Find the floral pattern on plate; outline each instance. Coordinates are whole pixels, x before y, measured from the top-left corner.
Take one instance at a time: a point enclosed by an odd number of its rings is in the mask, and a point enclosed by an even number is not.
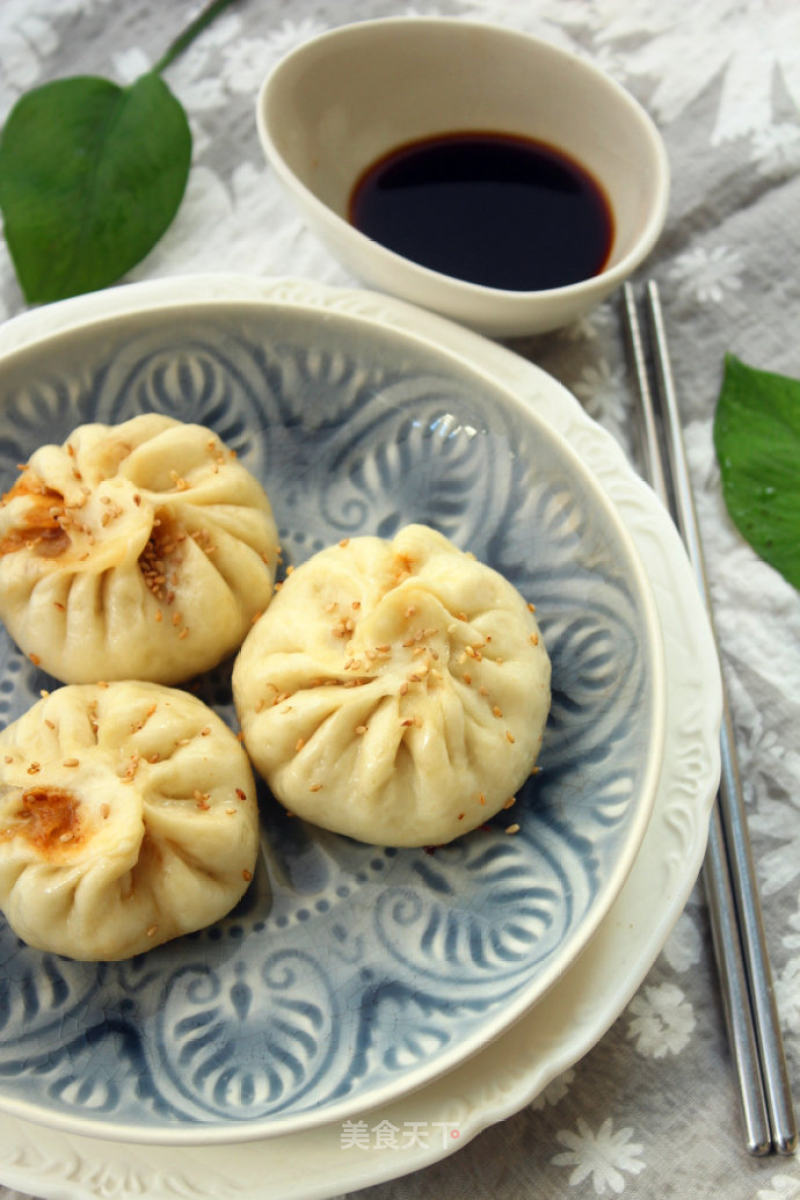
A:
[[[178,1142],[224,1126],[232,1137],[287,1130],[341,1117],[408,1090],[458,1062],[526,1009],[577,953],[617,893],[646,825],[661,738],[658,657],[646,586],[626,535],[568,445],[511,396],[430,345],[351,317],[273,307],[222,305],[211,319],[207,307],[100,322],[7,358],[1,368],[6,403],[0,421],[0,476],[7,487],[16,467],[42,440],[61,440],[82,420],[115,422],[151,409],[212,426],[267,485],[288,561],[296,562],[344,535],[391,532],[409,521],[428,522],[505,574],[532,601],[553,662],[553,703],[540,768],[517,796],[510,837],[508,813],[448,847],[408,850],[363,846],[288,818],[262,788],[263,845],[256,879],[238,908],[219,924],[121,964],[74,964],[23,947],[7,927],[0,925],[0,956],[13,1000],[0,1009],[0,1079],[5,1107],[21,1101],[69,1127],[71,1121],[130,1132],[167,1129]],[[0,721],[14,720],[52,680],[33,670],[5,637],[0,644]],[[197,682],[201,695],[232,723],[228,663]]]

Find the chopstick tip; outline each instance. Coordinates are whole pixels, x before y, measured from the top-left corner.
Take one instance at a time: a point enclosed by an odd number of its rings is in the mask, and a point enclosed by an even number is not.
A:
[[[773,1141],[773,1148],[778,1154],[786,1156],[791,1156],[795,1154],[798,1148],[798,1135],[796,1129],[789,1133],[776,1136]]]

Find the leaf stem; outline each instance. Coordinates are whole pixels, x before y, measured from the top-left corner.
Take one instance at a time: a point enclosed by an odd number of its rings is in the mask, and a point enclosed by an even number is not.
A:
[[[152,68],[153,73],[160,73],[166,69],[216,17],[221,12],[232,3],[232,0],[212,0],[189,25],[169,46],[163,55]]]

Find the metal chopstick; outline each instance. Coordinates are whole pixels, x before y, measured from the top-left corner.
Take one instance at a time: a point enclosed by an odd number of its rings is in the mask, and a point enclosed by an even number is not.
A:
[[[748,1152],[762,1156],[771,1150],[771,1137],[735,909],[728,873],[719,806],[715,803],[710,823],[708,848],[703,869],[703,881],[708,900],[711,927],[731,1050],[737,1075]],[[641,405],[640,415],[643,428],[643,447],[648,475],[655,492],[669,510],[672,506],[662,460],[653,396],[650,387],[647,363],[633,289],[627,284],[624,290],[625,315]]]
[[[779,1024],[738,769],[732,723],[727,701],[723,696],[720,789],[712,815],[704,877],[731,1048],[738,1075],[748,1150],[754,1154],[776,1152],[791,1155],[797,1147],[797,1130]],[[642,404],[647,465],[654,489],[673,514],[684,539],[713,628],[713,616],[657,286],[650,282],[646,295],[662,420],[667,437],[672,495],[668,492],[633,287],[624,285],[625,316]]]
[[[724,698],[721,737],[722,767],[719,798],[722,821],[753,1009],[755,1028],[774,1149],[780,1153],[793,1153],[797,1146],[798,1135],[772,982],[772,978],[743,800],[730,710]],[[679,523],[700,588],[711,617],[711,602],[682,436],[678,410],[657,286],[651,281],[646,289],[659,383],[669,434],[668,443]]]

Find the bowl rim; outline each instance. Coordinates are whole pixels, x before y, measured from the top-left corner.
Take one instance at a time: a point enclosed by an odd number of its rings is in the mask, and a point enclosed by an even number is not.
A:
[[[671,179],[669,159],[663,137],[651,116],[629,90],[588,59],[533,34],[488,22],[441,16],[394,16],[352,22],[323,31],[290,50],[269,70],[258,91],[255,106],[257,130],[265,156],[289,191],[299,195],[303,203],[322,223],[332,224],[339,234],[356,244],[368,243],[373,254],[386,268],[403,269],[438,287],[461,297],[487,302],[500,300],[515,307],[589,297],[600,290],[606,293],[629,276],[651,251],[663,229],[669,204]],[[654,196],[644,227],[627,253],[615,264],[577,282],[549,289],[511,290],[476,283],[434,270],[392,250],[362,232],[320,199],[290,166],[277,145],[266,112],[284,73],[312,50],[327,43],[343,42],[377,29],[435,26],[453,29],[469,29],[513,41],[523,42],[562,61],[567,68],[580,70],[598,84],[612,91],[647,137],[655,156],[657,181]]]
[[[586,948],[628,878],[650,822],[662,765],[666,723],[665,651],[661,624],[651,585],[635,543],[612,498],[563,433],[510,384],[499,381],[486,367],[464,357],[455,347],[439,342],[426,324],[443,320],[405,302],[392,299],[392,308],[419,318],[413,327],[384,320],[379,311],[357,311],[336,306],[339,295],[356,294],[380,302],[379,294],[302,283],[314,290],[315,299],[294,299],[281,292],[287,279],[261,280],[224,273],[216,275],[180,276],[125,285],[79,296],[25,313],[0,326],[0,365],[47,349],[48,344],[92,330],[112,328],[137,317],[181,312],[210,313],[216,308],[266,313],[288,309],[314,320],[340,319],[430,351],[476,378],[543,429],[588,484],[625,552],[635,582],[651,671],[646,684],[652,707],[651,738],[636,810],[623,850],[600,896],[574,936],[566,962],[558,959],[538,974],[535,988],[528,984],[510,1006],[511,1011],[484,1040],[472,1039],[468,1050],[444,1055],[435,1068],[409,1084],[383,1085],[361,1099],[362,1111],[369,1111],[450,1072],[503,1033],[539,1003]],[[5,1097],[0,1091],[0,1112],[81,1136],[134,1144],[190,1146],[217,1143],[241,1143],[323,1127],[354,1115],[346,1105],[332,1105],[287,1117],[265,1117],[237,1124],[219,1121],[173,1126],[91,1121],[89,1117],[53,1112],[43,1114],[37,1102]],[[572,400],[571,393],[543,369],[538,368],[553,390]]]

